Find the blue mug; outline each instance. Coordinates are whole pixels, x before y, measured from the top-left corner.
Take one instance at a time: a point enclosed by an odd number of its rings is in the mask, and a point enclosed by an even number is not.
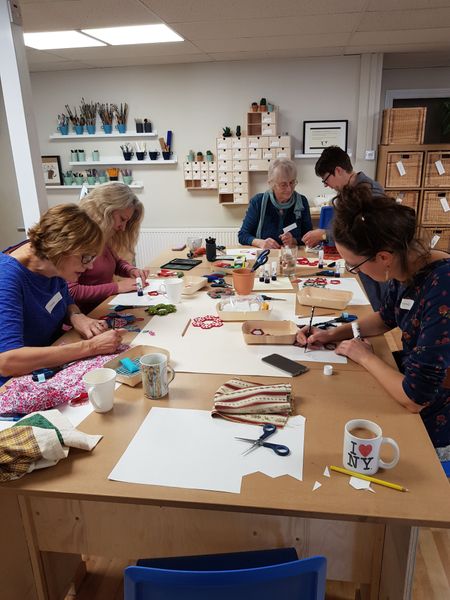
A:
[[[91,135],[95,134],[96,130],[96,126],[94,125],[86,125],[87,133]]]
[[[126,124],[117,124],[116,126],[119,133],[122,134],[126,133]]]
[[[69,126],[67,125],[61,125],[57,127],[57,128],[61,135],[68,135],[69,130]]]
[[[82,125],[75,125],[74,127],[76,135],[82,135],[84,130],[84,126]]]
[[[111,134],[112,132],[112,125],[110,124],[103,124],[102,126],[102,130],[103,128],[105,134]]]

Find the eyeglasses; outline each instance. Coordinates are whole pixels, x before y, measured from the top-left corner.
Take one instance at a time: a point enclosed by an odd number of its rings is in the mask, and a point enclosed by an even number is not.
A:
[[[353,274],[357,273],[362,265],[371,260],[375,257],[374,256],[370,256],[360,263],[354,266],[351,266],[346,263],[345,264],[346,271]]]
[[[288,182],[285,181],[281,182],[276,182],[275,185],[280,188],[283,189],[287,189],[288,187],[292,187],[291,188],[296,186],[298,182],[297,180],[292,180]]]
[[[81,263],[84,265],[86,265],[90,263],[95,260],[96,256],[97,255],[81,255]]]
[[[326,185],[327,181],[332,174],[333,176],[333,174],[331,171],[325,178],[321,180],[323,185]]]

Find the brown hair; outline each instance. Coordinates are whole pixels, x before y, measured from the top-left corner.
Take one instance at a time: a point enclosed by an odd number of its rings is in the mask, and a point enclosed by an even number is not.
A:
[[[343,190],[333,201],[335,211],[333,225],[333,232],[334,240],[348,249],[356,255],[367,257],[375,257],[377,253],[384,250],[395,254],[399,257],[401,269],[408,275],[408,253],[412,250],[423,256],[429,255],[429,251],[425,246],[416,236],[416,217],[414,209],[397,203],[394,198],[384,195],[373,197],[371,189],[364,185],[358,185],[353,187],[345,186]]]
[[[324,149],[315,166],[315,172],[317,176],[322,177],[327,173],[334,174],[337,167],[341,167],[345,172],[350,173],[354,170],[349,156],[344,150],[337,146],[330,146]]]
[[[140,225],[144,215],[144,207],[132,190],[126,185],[120,182],[113,182],[104,184],[97,186],[84,198],[80,201],[80,207],[87,212],[90,217],[101,227],[108,245],[119,254],[123,251],[127,251],[134,255],[136,245],[139,234]],[[133,214],[128,222],[124,231],[113,231],[113,211],[127,209],[133,207]]]
[[[77,254],[85,254],[96,255],[101,252],[103,245],[103,234],[98,225],[81,209],[75,204],[61,204],[51,208],[40,218],[39,222],[28,230],[28,238],[37,257],[50,260],[55,266],[63,256]]]

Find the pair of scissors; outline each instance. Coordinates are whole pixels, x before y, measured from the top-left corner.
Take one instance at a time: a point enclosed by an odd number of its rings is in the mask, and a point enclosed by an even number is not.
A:
[[[272,424],[265,424],[263,427],[263,433],[257,440],[239,437],[235,437],[235,439],[253,444],[242,454],[246,455],[260,447],[265,447],[270,449],[280,456],[286,456],[290,454],[290,450],[287,446],[279,444],[274,444],[266,442],[265,441],[267,438],[274,434],[276,430],[276,426]]]
[[[256,259],[254,264],[251,270],[252,272],[257,270],[258,268],[267,263],[268,259],[268,256],[270,252],[270,249],[263,250]]]

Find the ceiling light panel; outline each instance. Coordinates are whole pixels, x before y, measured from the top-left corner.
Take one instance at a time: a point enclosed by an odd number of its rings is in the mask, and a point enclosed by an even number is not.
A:
[[[24,33],[24,42],[26,46],[40,50],[49,50],[71,48],[91,47],[98,46],[105,46],[106,44],[100,41],[76,31],[67,30],[67,31],[36,32],[34,33]]]
[[[128,26],[108,28],[84,29],[82,31],[87,34],[103,41],[111,45],[130,45],[156,43],[177,42],[184,41],[184,39],[164,24],[152,24],[148,25]]]

